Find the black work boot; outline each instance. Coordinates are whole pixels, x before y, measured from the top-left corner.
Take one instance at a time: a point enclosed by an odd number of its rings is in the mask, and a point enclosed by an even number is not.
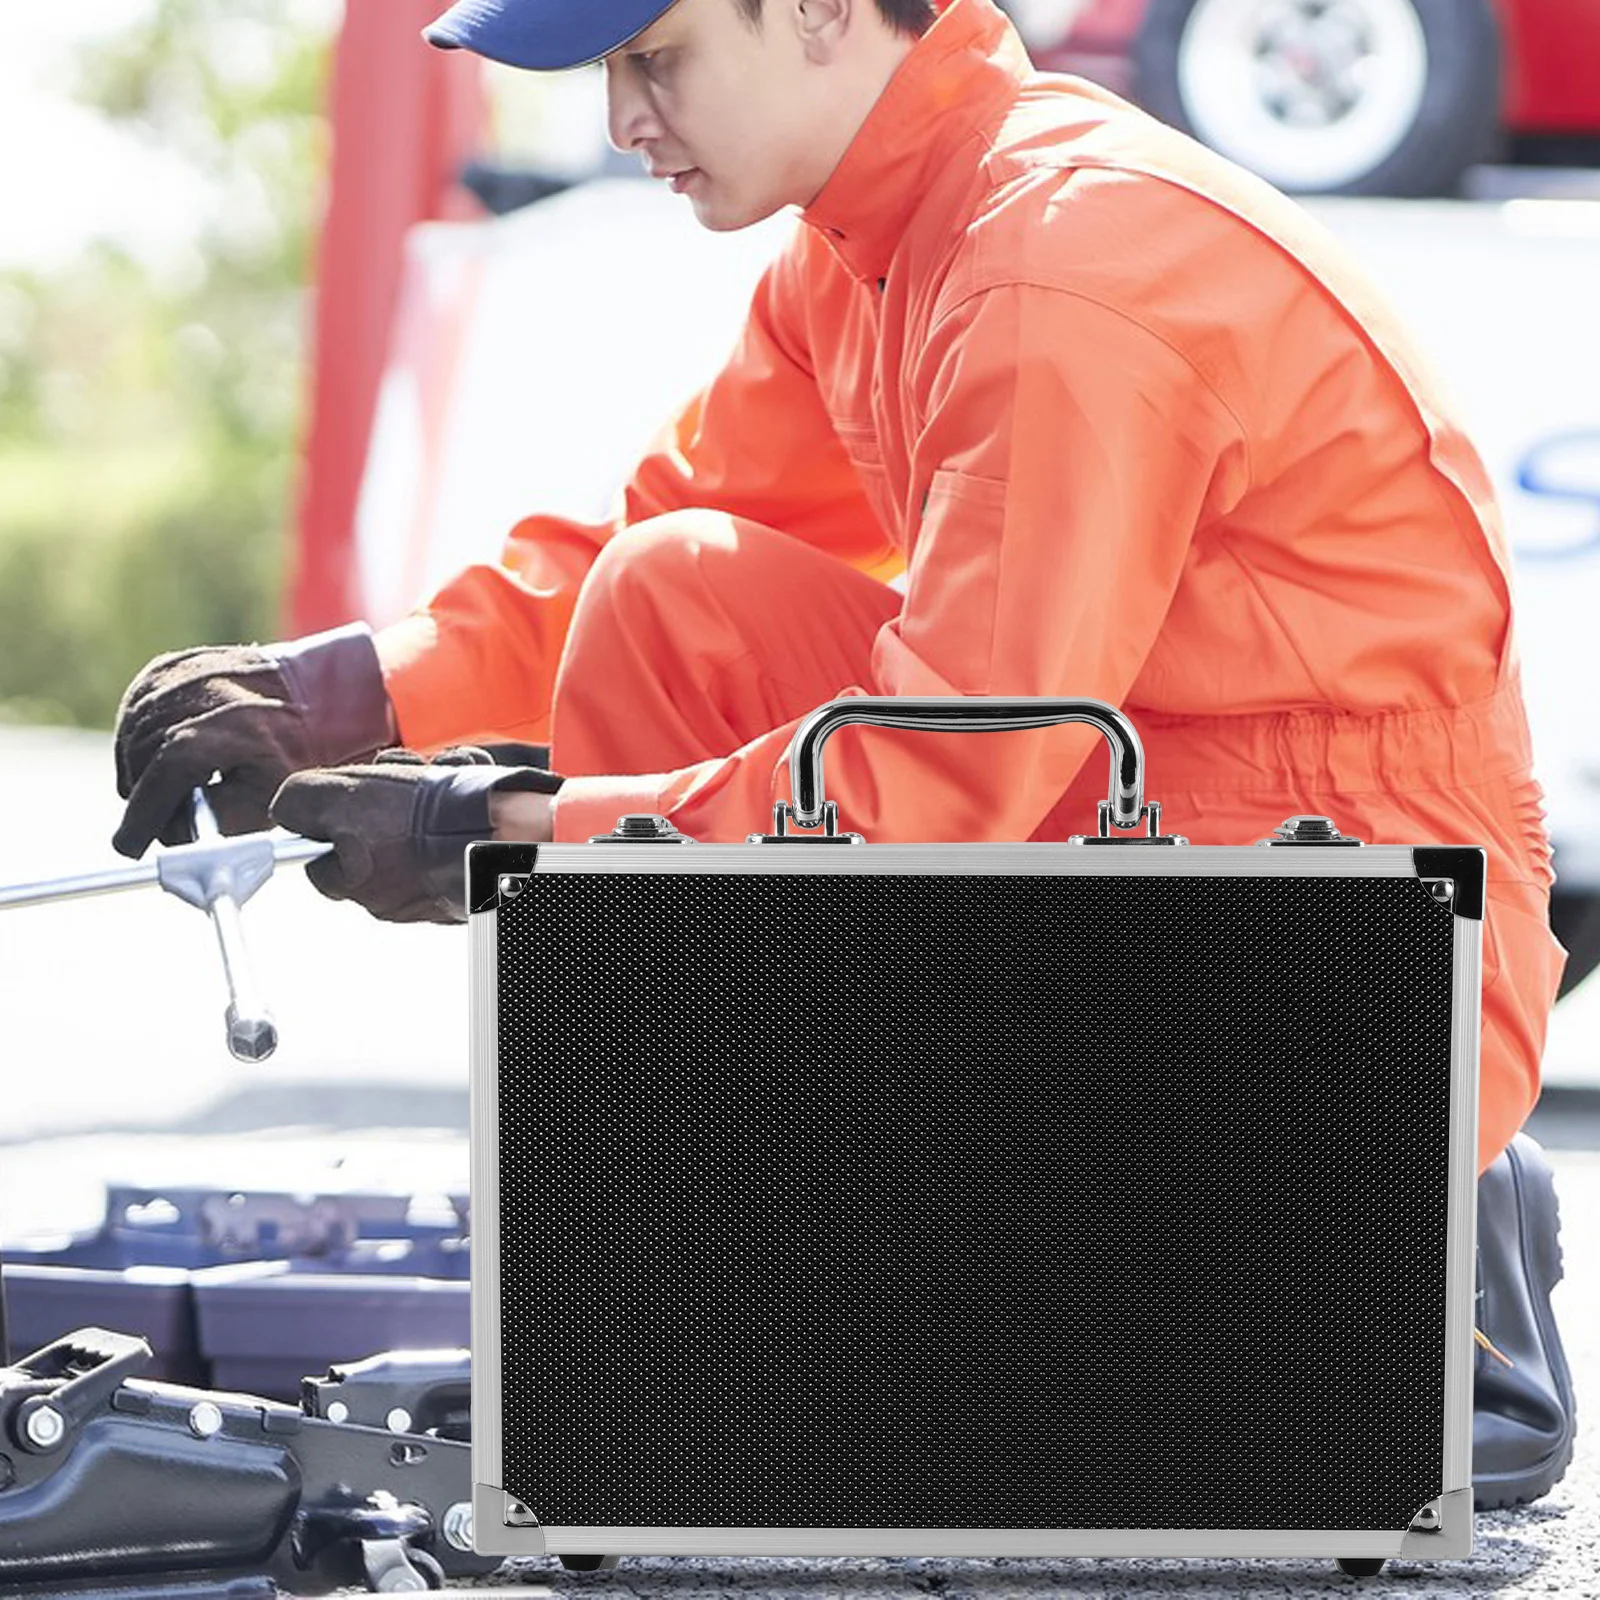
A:
[[[1563,1475],[1572,1457],[1576,1427],[1572,1382],[1548,1297],[1563,1273],[1557,1202],[1551,1170],[1538,1143],[1519,1132],[1505,1152],[1484,1172],[1478,1181],[1476,1326],[1511,1364],[1478,1346],[1474,1355],[1473,1477],[1476,1509],[1488,1510],[1530,1503],[1547,1493]]]

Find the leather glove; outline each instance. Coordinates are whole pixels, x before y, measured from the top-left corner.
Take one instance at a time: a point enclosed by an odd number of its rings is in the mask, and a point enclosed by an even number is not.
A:
[[[156,837],[168,845],[190,840],[190,793],[220,771],[222,778],[207,794],[224,834],[265,829],[270,800],[289,772],[365,758],[393,739],[391,711],[370,629],[358,624],[291,642],[261,646],[209,646],[158,656],[127,689],[118,712],[114,739],[118,792],[129,803],[112,843],[119,852],[137,859]]]
[[[328,898],[355,900],[380,920],[458,922],[466,920],[465,850],[469,844],[492,837],[489,804],[492,793],[516,790],[555,794],[563,782],[557,774],[531,768],[495,766],[486,752],[468,747],[442,753],[429,762],[409,751],[385,751],[374,763],[298,773],[287,778],[271,804],[271,819],[294,832],[334,843],[334,852],[309,864],[306,876]]]

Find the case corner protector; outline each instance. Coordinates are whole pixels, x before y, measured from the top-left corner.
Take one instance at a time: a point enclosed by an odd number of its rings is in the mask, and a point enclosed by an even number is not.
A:
[[[1471,1555],[1474,1547],[1475,1519],[1472,1486],[1467,1486],[1446,1492],[1439,1497],[1442,1512],[1438,1529],[1411,1529],[1403,1537],[1399,1554],[1405,1559],[1439,1560],[1465,1559]]]
[[[532,843],[510,843],[498,841],[479,841],[468,846],[466,854],[467,904],[469,916],[499,908],[499,880],[506,875],[529,876],[536,870],[538,846]]]
[[[544,1529],[536,1524],[524,1527],[507,1524],[505,1513],[507,1494],[501,1487],[474,1481],[472,1496],[473,1526],[473,1544],[475,1553],[486,1556],[548,1555]]]
[[[1479,921],[1483,920],[1485,907],[1486,853],[1481,846],[1415,846],[1413,850],[1414,865],[1419,878],[1445,877],[1454,880],[1456,889],[1451,908],[1453,914]]]

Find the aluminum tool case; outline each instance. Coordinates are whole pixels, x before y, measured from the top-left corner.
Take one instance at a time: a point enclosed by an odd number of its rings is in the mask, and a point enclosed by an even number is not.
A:
[[[1159,806],[1144,804],[1140,743],[1124,716],[1099,702],[856,699],[826,705],[800,725],[791,753],[794,806],[780,805],[774,833],[738,846],[684,842],[659,819],[625,818],[616,837],[579,846],[480,845],[470,851],[473,1099],[472,1382],[475,1546],[483,1554],[1334,1556],[1358,1572],[1389,1556],[1459,1558],[1472,1550],[1470,1444],[1482,849],[1357,844],[1320,819],[1295,819],[1255,847],[1194,847],[1160,833]],[[1090,721],[1112,742],[1112,782],[1096,834],[1057,844],[873,845],[842,834],[823,792],[822,744],[847,722],[950,731],[1015,729]]]

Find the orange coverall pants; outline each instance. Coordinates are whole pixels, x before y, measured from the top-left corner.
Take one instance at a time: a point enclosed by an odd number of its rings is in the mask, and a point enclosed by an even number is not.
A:
[[[752,522],[709,511],[662,515],[622,532],[603,548],[582,586],[556,677],[551,723],[552,765],[570,776],[664,772],[720,756],[837,696],[841,686],[868,681],[872,641],[903,604],[900,593],[823,552]],[[1250,845],[1292,814],[1328,814],[1342,831],[1372,843],[1483,843],[1489,860],[1484,946],[1479,1171],[1504,1149],[1536,1100],[1546,1024],[1565,958],[1548,927],[1549,868],[1537,785],[1530,779],[1459,783],[1456,761],[1520,725],[1520,703],[1513,694],[1457,711],[1332,718],[1257,716],[1182,719],[1125,708],[1139,730],[1147,758],[1147,795],[1163,805],[1163,827],[1198,844]],[[1051,839],[1093,829],[1108,769],[1091,759],[1035,838]],[[980,764],[990,738],[1045,738],[1053,734],[934,735],[868,728],[847,737],[959,741],[966,760]],[[1241,751],[1260,784],[1218,790],[1214,774],[1239,771]],[[766,831],[770,818],[751,816],[750,831]]]

